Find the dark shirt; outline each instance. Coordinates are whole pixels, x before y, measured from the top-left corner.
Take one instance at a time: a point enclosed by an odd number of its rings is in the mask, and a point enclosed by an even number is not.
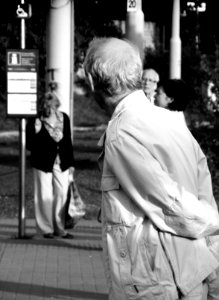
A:
[[[56,159],[57,155],[59,155],[60,161],[60,167],[63,172],[70,167],[74,166],[74,162],[73,147],[71,138],[70,123],[69,118],[67,114],[63,113],[64,119],[63,133],[63,137],[58,143],[53,139],[45,127],[43,120],[42,123],[42,127],[38,133],[35,132],[35,118],[28,121],[27,126],[26,132],[27,142],[27,148],[30,152],[30,160],[32,167],[41,170],[45,172],[52,172],[53,166]]]

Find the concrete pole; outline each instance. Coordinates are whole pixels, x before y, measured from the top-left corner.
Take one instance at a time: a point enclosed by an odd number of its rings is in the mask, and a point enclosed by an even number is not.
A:
[[[180,0],[173,0],[173,4],[172,23],[172,35],[170,41],[170,78],[172,79],[177,78],[175,79],[180,79],[181,77],[181,49],[180,28]]]
[[[72,104],[73,100],[73,91],[72,93],[73,85],[73,43],[74,29],[73,22],[74,18],[73,13],[73,0],[51,0],[50,5],[49,14],[47,20],[47,72],[47,79],[46,77],[47,87],[49,87],[51,80],[58,83],[56,91],[61,101],[61,110],[65,112],[70,116],[71,122],[73,118]]]
[[[125,33],[126,38],[135,44],[139,49],[142,60],[144,59],[144,14],[142,10],[142,0],[127,0],[127,4],[126,25],[126,35]]]

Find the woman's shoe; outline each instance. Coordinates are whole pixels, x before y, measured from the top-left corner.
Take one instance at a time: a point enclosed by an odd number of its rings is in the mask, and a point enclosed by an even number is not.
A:
[[[48,233],[43,235],[44,238],[53,239],[54,237],[53,233]]]
[[[60,236],[64,239],[74,239],[74,236],[72,234],[68,233],[64,234],[66,235]]]

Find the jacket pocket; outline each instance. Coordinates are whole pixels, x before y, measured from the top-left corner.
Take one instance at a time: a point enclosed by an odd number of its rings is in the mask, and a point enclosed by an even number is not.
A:
[[[101,180],[101,187],[102,191],[106,191],[115,190],[119,189],[119,184],[115,176],[108,175],[110,176],[103,176]]]
[[[113,224],[122,224],[129,227],[135,224],[139,218],[139,214],[136,214],[136,208],[133,202],[123,190],[118,181],[116,177],[112,175],[102,176],[101,185],[101,189],[103,193],[102,198],[102,213],[104,218],[106,222]]]

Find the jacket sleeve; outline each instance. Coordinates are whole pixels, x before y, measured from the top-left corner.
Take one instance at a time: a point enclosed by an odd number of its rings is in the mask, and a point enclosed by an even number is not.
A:
[[[219,209],[218,208],[217,204],[213,195],[212,182],[211,175],[208,166],[206,157],[203,153],[200,147],[199,146],[197,155],[198,157],[198,183],[199,191],[198,189],[199,199],[202,199],[202,201],[206,201],[212,205],[217,210]],[[208,246],[214,254],[219,261],[219,235],[215,235],[213,236],[209,236],[206,238]]]
[[[35,144],[34,145],[35,131],[35,118],[32,118],[28,119],[26,127],[26,146],[27,150],[31,151]]]
[[[199,199],[208,202],[218,210],[217,205],[213,194],[212,181],[211,175],[209,170],[206,157],[202,151],[200,147],[197,147],[198,151],[197,155],[198,159],[198,191]]]
[[[193,238],[199,238],[211,235],[219,234],[219,218],[217,209],[203,199],[199,199],[179,185],[170,177],[168,173],[163,170],[160,164],[145,147],[135,137],[125,134],[115,141],[110,141],[105,144],[105,158],[108,162],[120,185],[126,193],[137,205],[145,214],[160,230],[181,236]]]
[[[64,117],[64,131],[65,137],[67,142],[66,151],[68,151],[71,161],[71,166],[74,166],[75,163],[74,152],[73,144],[71,134],[71,129],[69,116],[65,113],[63,113]]]

